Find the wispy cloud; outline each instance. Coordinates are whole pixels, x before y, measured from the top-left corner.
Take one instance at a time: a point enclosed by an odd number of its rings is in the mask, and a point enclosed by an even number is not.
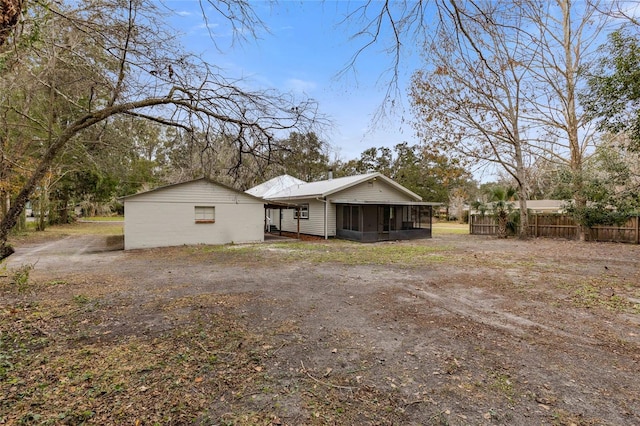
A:
[[[197,25],[195,28],[198,29],[212,29],[216,28],[220,26],[218,23],[214,23],[208,22],[210,23],[205,23]]]
[[[175,14],[182,17],[187,17],[192,15],[192,13],[187,11],[176,11]]]
[[[301,79],[291,78],[285,82],[286,87],[290,90],[297,93],[308,93],[316,89],[317,85],[315,82],[302,80]]]

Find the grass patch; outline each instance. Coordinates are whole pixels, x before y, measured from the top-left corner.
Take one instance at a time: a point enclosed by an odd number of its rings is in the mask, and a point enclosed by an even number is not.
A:
[[[0,310],[0,391],[3,396],[0,406],[0,424],[192,424],[200,419],[213,418],[218,422],[222,413],[238,420],[247,412],[237,411],[236,402],[244,395],[252,395],[269,386],[268,379],[260,372],[262,359],[258,340],[231,317],[202,309],[191,316],[189,322],[159,335],[149,335],[135,328],[125,335],[107,334],[92,324],[90,313],[78,311],[76,305],[84,303],[86,298],[78,296],[70,303],[59,305],[22,305]],[[250,416],[254,424],[268,424],[273,415],[266,410]],[[213,401],[220,405],[215,413],[209,413]],[[195,300],[202,305],[220,301]],[[170,310],[164,315],[172,315],[177,312]]]
[[[640,304],[631,301],[625,297],[616,293],[617,282],[603,278],[593,278],[581,284],[574,291],[572,297],[572,301],[575,306],[586,308],[595,308],[600,307],[611,311],[627,313],[640,314]]]
[[[82,221],[85,222],[120,222],[124,221],[124,216],[95,216],[93,217],[83,217],[78,219]]]
[[[469,235],[469,224],[461,224],[454,222],[438,222],[432,224],[432,232],[434,236],[441,235],[449,235],[453,234],[460,235]]]
[[[11,291],[16,289],[19,293],[28,289],[30,274],[35,264],[24,264],[16,268],[7,268],[7,265],[3,263],[0,267],[0,289]]]
[[[443,253],[449,248],[442,246],[434,246],[420,245],[413,243],[381,243],[369,244],[355,243],[337,240],[325,243],[309,243],[301,242],[295,243],[273,244],[283,249],[283,254],[291,260],[305,260],[315,263],[340,263],[350,265],[363,265],[367,264],[378,265],[394,264],[411,266],[423,264],[429,262],[441,262],[447,259]]]
[[[123,235],[124,228],[122,223],[98,222],[94,223],[88,222],[77,222],[71,224],[51,226],[43,231],[45,234],[49,234],[57,236],[80,235]]]
[[[41,242],[69,236],[86,235],[124,236],[124,230],[123,223],[117,222],[103,221],[105,222],[77,222],[69,224],[59,225],[53,225],[48,227],[43,231],[36,231],[34,227],[30,227],[25,231],[15,234],[10,237],[11,242]]]

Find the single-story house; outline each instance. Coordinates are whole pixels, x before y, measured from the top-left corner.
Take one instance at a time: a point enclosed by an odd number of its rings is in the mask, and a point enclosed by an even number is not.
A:
[[[527,200],[527,209],[532,213],[566,213],[566,209],[568,202],[565,200],[557,200],[545,199],[543,200]],[[519,202],[515,201],[515,209],[519,209]]]
[[[245,192],[256,197],[261,198],[265,200],[265,207],[264,226],[265,232],[269,232],[280,229],[277,225],[282,209],[295,209],[298,207],[296,203],[278,202],[268,202],[268,198],[293,185],[305,184],[306,182],[292,176],[285,174],[271,179],[263,183],[251,188]]]
[[[245,243],[264,241],[263,221],[264,217],[264,200],[205,178],[166,186],[122,198],[125,214],[124,224],[125,250],[132,249],[179,245]]]
[[[248,194],[261,197],[274,205],[268,206],[266,215],[270,224],[269,229],[274,226],[283,231],[318,236],[326,238],[335,237],[365,242],[425,238],[431,237],[432,209],[441,203],[423,202],[420,196],[380,173],[371,173],[307,183],[287,176],[280,176],[248,190]]]
[[[537,214],[554,213],[560,213],[558,214],[566,213],[566,206],[571,201],[563,200],[543,199],[545,200],[527,200],[527,210],[531,213]],[[510,202],[511,208],[513,210],[519,210],[520,207],[518,199]],[[486,204],[486,212],[490,212],[494,203],[492,202]],[[471,209],[469,214],[480,214],[481,212],[476,209]]]

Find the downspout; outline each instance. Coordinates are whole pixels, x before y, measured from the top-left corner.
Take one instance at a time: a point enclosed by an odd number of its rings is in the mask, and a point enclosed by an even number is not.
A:
[[[315,200],[319,201],[324,203],[325,206],[324,211],[324,239],[328,241],[328,203],[325,196],[323,199],[316,197]]]

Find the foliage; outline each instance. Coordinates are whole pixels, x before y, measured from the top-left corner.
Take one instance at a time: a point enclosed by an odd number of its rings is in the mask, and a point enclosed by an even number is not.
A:
[[[581,95],[581,100],[588,112],[590,118],[596,120],[599,129],[613,133],[626,133],[630,135],[634,149],[640,149],[640,40],[637,34],[632,34],[630,30],[622,28],[608,35],[607,42],[599,48],[600,58],[594,67],[588,70],[588,87]]]
[[[310,132],[305,134],[296,132],[292,132],[289,137],[278,142],[277,148],[271,161],[274,163],[274,168],[304,181],[311,182],[326,179],[329,167],[329,147],[328,143],[320,139],[316,133]]]
[[[496,235],[500,238],[506,238],[509,233],[514,234],[520,224],[519,219],[519,215],[514,214],[514,199],[518,191],[511,187],[507,188],[499,186],[491,186],[489,194],[489,202],[485,204],[481,201],[477,200],[472,203],[472,208],[476,209],[484,216],[487,211],[494,217],[497,227]]]
[[[35,265],[33,264],[24,264],[15,268],[8,268],[6,264],[2,263],[0,266],[0,272],[1,280],[6,282],[9,288],[17,290],[19,292],[26,290],[29,283],[30,274]]]
[[[619,137],[603,141],[587,163],[588,167],[581,177],[582,183],[582,195],[587,201],[586,206],[577,206],[572,203],[568,204],[567,209],[575,218],[578,223],[587,227],[598,225],[619,225],[623,223],[633,214],[637,214],[640,209],[640,174],[638,174],[638,154],[634,151],[629,149],[629,144]],[[571,179],[568,175],[563,179],[565,183]],[[570,174],[566,171],[564,175]]]
[[[470,182],[470,175],[456,159],[451,159],[444,155],[439,155],[432,152],[419,145],[411,145],[403,141],[392,149],[386,147],[370,148],[364,151],[359,158],[339,164],[336,168],[336,175],[343,176],[377,171],[391,178],[422,197],[426,201],[440,202],[447,203],[451,193],[454,189],[464,187]]]
[[[249,158],[269,158],[275,140],[284,132],[313,130],[319,116],[314,101],[267,90],[250,90],[240,81],[221,74],[219,69],[191,55],[175,42],[176,38],[157,3],[133,0],[119,2],[83,0],[79,2],[32,4],[24,21],[25,34],[33,33],[29,28],[39,28],[37,41],[9,51],[3,57],[4,63],[0,91],[0,146],[2,150],[2,192],[11,196],[12,205],[0,220],[0,259],[9,254],[7,237],[28,200],[39,190],[42,210],[51,213],[56,201],[50,199],[51,191],[67,176],[88,171],[83,177],[96,178],[107,191],[113,189],[112,176],[119,176],[117,163],[136,172],[124,175],[149,182],[155,178],[156,168],[166,157],[162,151],[169,128],[178,129],[186,134],[203,136],[204,141],[225,140],[237,168]],[[251,34],[261,23],[246,2],[229,1],[224,4],[228,12],[215,8],[233,28],[243,27],[243,34]],[[63,207],[70,202],[72,193],[82,193],[82,188],[73,188],[75,181],[67,181],[58,194]],[[122,190],[128,192],[135,190],[138,180]],[[205,149],[199,153],[205,155],[210,151]]]

